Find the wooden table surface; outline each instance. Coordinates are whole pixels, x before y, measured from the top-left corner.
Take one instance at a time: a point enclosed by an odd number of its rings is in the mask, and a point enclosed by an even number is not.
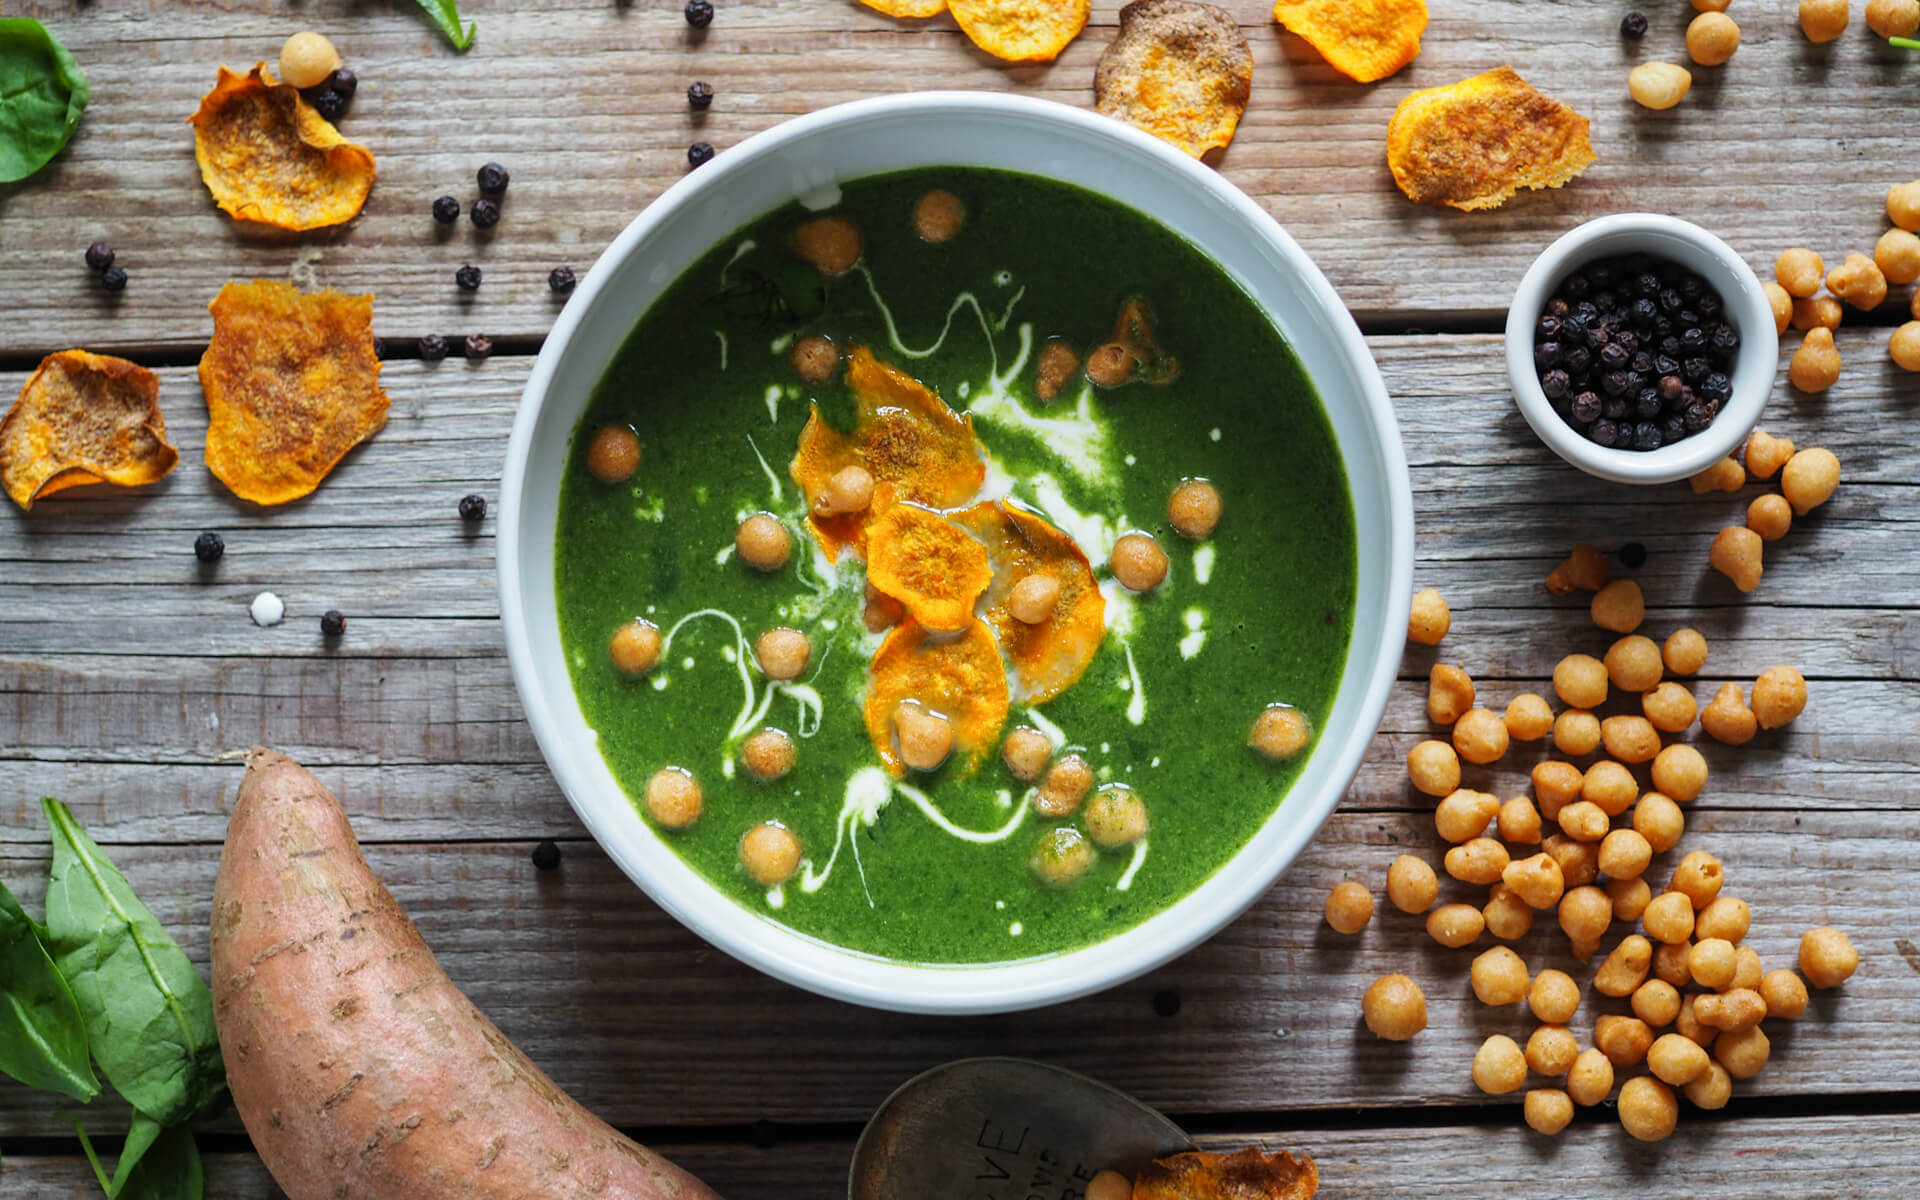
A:
[[[1672,1141],[1641,1147],[1601,1108],[1551,1142],[1524,1129],[1515,1098],[1485,1098],[1467,1077],[1473,1050],[1488,1033],[1528,1034],[1523,1014],[1481,1007],[1466,986],[1467,950],[1445,951],[1380,896],[1386,863],[1403,850],[1438,857],[1429,801],[1408,790],[1400,763],[1427,726],[1423,682],[1437,652],[1411,646],[1380,733],[1346,804],[1261,904],[1207,945],[1148,977],[1055,1010],[960,1021],[866,1013],[775,984],[712,950],[656,909],[589,841],[548,774],[514,697],[497,620],[492,521],[470,530],[454,514],[462,494],[494,496],[513,408],[556,307],[543,282],[553,265],[583,270],[628,219],[683,172],[689,141],[725,148],[792,115],[858,97],[931,86],[1018,91],[1083,105],[1119,6],[1098,0],[1087,32],[1051,67],[1006,67],[973,50],[948,19],[897,23],[844,0],[720,0],[712,29],[690,36],[675,0],[468,0],[480,37],[462,57],[403,0],[16,0],[3,11],[44,19],[89,73],[94,97],[72,146],[40,177],[0,188],[0,397],[10,397],[43,353],[73,345],[155,365],[181,468],[142,491],[81,489],[0,520],[0,875],[38,909],[48,849],[36,797],[62,795],[203,967],[210,891],[242,748],[265,741],[301,759],[344,799],[375,864],[471,997],[573,1095],[701,1173],[733,1200],[836,1198],[859,1126],[892,1087],[928,1065],[979,1053],[1028,1054],[1096,1075],[1155,1104],[1218,1144],[1290,1145],[1320,1158],[1325,1196],[1409,1197],[1550,1186],[1561,1195],[1911,1196],[1920,1177],[1919,781],[1920,389],[1884,352],[1895,305],[1839,332],[1847,373],[1822,397],[1777,388],[1763,426],[1840,455],[1845,484],[1769,552],[1765,581],[1747,597],[1705,567],[1708,541],[1753,498],[1605,486],[1567,468],[1533,439],[1510,405],[1498,328],[1519,273],[1552,236],[1594,215],[1638,208],[1703,222],[1764,272],[1785,245],[1810,243],[1834,262],[1880,235],[1886,186],[1920,173],[1910,113],[1920,65],[1858,27],[1826,48],[1805,42],[1786,3],[1736,3],[1744,47],[1669,114],[1634,110],[1623,81],[1634,60],[1678,57],[1688,7],[1664,0],[1639,46],[1615,32],[1627,4],[1584,0],[1436,0],[1421,59],[1378,86],[1345,83],[1251,0],[1233,3],[1257,59],[1253,105],[1221,167],[1312,252],[1367,329],[1401,419],[1419,515],[1416,582],[1446,592],[1455,624],[1438,657],[1467,665],[1493,704],[1545,684],[1561,654],[1607,646],[1579,600],[1550,598],[1540,579],[1575,542],[1639,546],[1650,633],[1695,625],[1713,646],[1696,695],[1786,661],[1806,673],[1812,702],[1798,723],[1737,750],[1703,742],[1714,775],[1679,850],[1654,862],[1656,884],[1684,850],[1711,850],[1756,915],[1750,940],[1769,966],[1791,965],[1800,932],[1827,923],[1849,930],[1863,957],[1858,976],[1773,1035],[1773,1062],[1717,1115],[1688,1110]],[[200,464],[206,416],[193,369],[211,329],[205,306],[224,280],[308,272],[320,283],[374,294],[393,406],[388,426],[307,500],[267,511],[234,501]],[[186,119],[221,63],[244,69],[308,25],[328,32],[363,80],[343,130],[378,156],[381,178],[362,217],[343,229],[296,236],[236,225],[214,209],[197,178]],[[1384,170],[1384,125],[1401,96],[1506,62],[1591,117],[1599,164],[1569,187],[1474,216],[1408,205]],[[92,1194],[76,1144],[45,1096],[0,1086],[0,1198]],[[1357,1022],[1360,992],[1388,970],[1425,983],[1432,1027],[1408,1047],[1376,1042]],[[432,196],[471,194],[474,169],[493,158],[514,172],[503,220],[490,236],[431,223]],[[211,1195],[252,1200],[275,1192],[232,1117],[205,1130]],[[1382,910],[1361,937],[1332,935],[1319,915],[1328,886],[1349,876],[1371,886]],[[413,346],[425,333],[493,335],[490,361],[421,364]],[[80,250],[99,236],[113,241],[132,283],[110,299],[87,276]],[[1518,944],[1532,968],[1574,967],[1550,918]],[[1528,747],[1468,782],[1513,795],[1540,754]],[[285,624],[256,629],[246,606],[264,588],[288,602]],[[190,552],[201,529],[225,534],[226,559],[203,569]],[[719,93],[711,113],[689,117],[682,90],[699,77]],[[528,851],[547,837],[565,850],[559,871],[536,872]],[[335,606],[350,616],[346,638],[323,642],[316,617]],[[464,261],[486,270],[478,294],[458,294],[450,275]],[[123,1114],[103,1104],[90,1123],[112,1140]]]

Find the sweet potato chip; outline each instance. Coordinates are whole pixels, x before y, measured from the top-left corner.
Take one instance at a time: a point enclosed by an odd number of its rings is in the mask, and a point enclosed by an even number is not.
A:
[[[985,478],[985,457],[969,416],[960,416],[917,380],[876,360],[866,347],[855,347],[845,376],[856,401],[856,425],[849,435],[827,424],[815,405],[788,470],[803,491],[810,509],[832,475],[847,465],[862,465],[876,478],[875,500],[866,512],[825,518],[809,517],[809,528],[831,560],[849,545],[864,553],[866,523],[896,498],[939,510],[955,507],[971,499]]]
[[[943,515],[914,503],[897,503],[869,523],[867,534],[868,581],[879,591],[900,601],[913,619],[932,631],[949,632],[964,630],[974,619],[974,603],[995,575],[988,562],[987,546]]]
[[[1071,538],[1036,514],[1005,501],[977,503],[953,518],[986,545],[993,576],[985,591],[983,618],[994,632],[1008,663],[1011,697],[1024,704],[1039,704],[1057,695],[1080,678],[1104,641],[1105,602],[1085,553]],[[1052,616],[1032,625],[1013,618],[1005,604],[1013,585],[1034,572],[1050,573],[1062,587]]]
[[[1425,0],[1277,0],[1273,15],[1282,26],[1304,39],[1335,69],[1359,82],[1372,82],[1390,76],[1415,59],[1420,51],[1420,38],[1429,20]]]
[[[346,223],[360,212],[375,181],[375,160],[365,148],[348,142],[292,86],[275,82],[262,62],[244,76],[221,67],[215,88],[206,95],[190,121],[195,129],[195,153],[203,179],[220,208],[234,217],[291,230],[307,230]]]
[[[905,18],[931,18],[947,10],[947,0],[861,0],[862,4],[890,16]]]
[[[1471,211],[1500,206],[1521,188],[1558,188],[1592,164],[1596,158],[1588,137],[1589,122],[1571,108],[1536,91],[1510,67],[1503,66],[1456,84],[1414,92],[1400,103],[1390,123],[1387,144],[1389,165],[1398,186],[1413,201]]]
[[[1090,0],[949,0],[948,8],[962,31],[981,49],[1002,60],[1019,63],[1052,61],[1085,28],[1090,12]]]
[[[1250,1146],[1229,1156],[1196,1151],[1156,1160],[1136,1179],[1131,1200],[1311,1200],[1317,1190],[1317,1168],[1310,1156],[1297,1159],[1285,1151],[1268,1157]]]
[[[43,359],[0,424],[0,485],[22,509],[31,509],[35,500],[74,486],[103,482],[132,487],[153,483],[175,468],[179,454],[167,441],[164,420],[158,406],[158,377],[151,371],[123,359],[74,349],[57,352]]]
[[[331,290],[309,295],[280,280],[226,284],[210,306],[215,324],[213,338],[198,367],[209,411],[206,453],[207,468],[241,498],[265,505],[282,504],[310,493],[349,450],[384,426],[389,402],[377,379],[380,369],[371,328],[372,295],[350,296]]]
[[[1119,34],[1099,59],[1094,86],[1097,111],[1141,128],[1196,157],[1230,142],[1250,95],[1254,61],[1247,41],[1230,12],[1192,0],[1135,0],[1120,10]]]
[[[894,744],[892,726],[894,711],[902,700],[916,700],[954,722],[956,756],[964,756],[963,774],[972,774],[994,749],[1009,712],[1009,691],[999,651],[986,624],[976,619],[959,634],[937,634],[910,620],[896,627],[882,644],[873,661],[864,713],[869,735],[886,768],[897,777],[906,770]]]

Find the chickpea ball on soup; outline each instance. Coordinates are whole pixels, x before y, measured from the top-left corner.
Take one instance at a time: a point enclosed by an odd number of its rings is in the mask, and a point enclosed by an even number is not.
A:
[[[610,657],[616,669],[627,675],[634,676],[645,674],[656,666],[662,654],[663,642],[659,629],[651,622],[638,617],[618,627],[610,639],[609,648]]]
[[[1131,844],[1145,837],[1149,830],[1148,814],[1144,803],[1134,789],[1123,784],[1112,784],[1099,789],[1085,807],[1084,821],[1088,834],[1099,847],[1111,849]],[[1370,919],[1372,907],[1371,897],[1360,887],[1360,891],[1365,900],[1366,916]]]
[[[1056,886],[1064,886],[1074,883],[1090,869],[1096,857],[1096,851],[1090,840],[1078,830],[1070,826],[1058,826],[1044,834],[1031,860],[1032,869],[1044,882]]]
[[[683,829],[695,823],[701,815],[703,803],[702,790],[692,774],[683,768],[667,767],[658,771],[649,779],[645,793],[645,802],[649,815],[659,824],[670,829]]]
[[[874,477],[863,465],[853,464],[842,468],[830,476],[815,499],[812,508],[817,517],[828,517],[856,513],[867,510],[873,499],[875,484]]]
[[[955,194],[944,189],[930,189],[919,197],[913,212],[913,224],[916,234],[925,242],[936,244],[948,241],[960,231],[965,217],[964,204]]]
[[[624,426],[610,425],[601,428],[595,432],[589,443],[586,455],[586,464],[589,471],[599,481],[609,484],[622,482],[635,474],[641,459],[641,448],[637,436],[632,429]]]
[[[1097,347],[1087,358],[1085,372],[1089,380],[1098,387],[1109,388],[1121,386],[1130,380],[1138,363],[1138,357],[1132,349],[1120,342],[1110,342]]]
[[[1313,734],[1311,723],[1304,713],[1288,705],[1277,703],[1266,706],[1256,719],[1248,737],[1248,745],[1263,755],[1276,761],[1294,758],[1310,744]]]
[[[742,745],[742,762],[749,774],[758,781],[770,781],[784,777],[792,770],[796,756],[795,744],[789,735],[779,729],[764,729],[749,737]]]
[[[810,383],[821,383],[832,377],[839,364],[839,351],[831,340],[823,335],[809,335],[800,338],[795,342],[790,352],[790,362],[796,374],[804,381]]]
[[[743,836],[739,848],[740,859],[750,877],[761,886],[772,887],[782,884],[792,877],[798,869],[802,851],[799,839],[791,830],[776,821],[766,821],[754,826]]]
[[[1058,339],[1050,339],[1043,348],[1036,361],[1035,394],[1042,403],[1050,403],[1059,396],[1080,366],[1080,360],[1076,351],[1067,343]]]
[[[1051,741],[1036,729],[1024,726],[1013,729],[1007,736],[1002,747],[1003,758],[1010,773],[1023,782],[1032,782],[1040,778],[1052,756],[1053,750]]]
[[[792,549],[792,537],[780,520],[767,512],[751,514],[740,523],[735,536],[735,552],[744,564],[756,570],[772,572],[781,569],[789,560]]]
[[[943,764],[953,752],[955,738],[953,724],[946,716],[915,700],[905,700],[897,706],[893,716],[895,736],[901,759],[911,769],[930,772]]]
[[[851,269],[861,256],[863,243],[859,229],[852,221],[840,216],[823,216],[803,223],[793,231],[790,244],[796,256],[813,266],[822,274],[829,277],[840,275]]]
[[[1056,577],[1036,571],[1023,577],[1009,591],[1005,603],[1008,613],[1016,620],[1029,625],[1042,623],[1053,615],[1060,599],[1061,585]]]
[[[1203,540],[1211,536],[1218,524],[1222,511],[1221,496],[1213,484],[1204,480],[1193,479],[1182,482],[1169,498],[1168,513],[1169,524],[1183,537],[1193,540]]]
[[[811,655],[811,646],[805,634],[792,628],[780,627],[763,632],[755,642],[754,653],[763,672],[770,680],[789,681],[796,678],[805,670]]]
[[[1123,535],[1116,542],[1111,552],[1109,566],[1114,578],[1130,591],[1137,592],[1149,591],[1159,586],[1167,576],[1169,558],[1150,535],[1135,532]]]
[[[1060,757],[1048,768],[1034,797],[1035,810],[1042,816],[1052,818],[1064,818],[1076,812],[1094,783],[1094,773],[1084,758],[1075,752]]]

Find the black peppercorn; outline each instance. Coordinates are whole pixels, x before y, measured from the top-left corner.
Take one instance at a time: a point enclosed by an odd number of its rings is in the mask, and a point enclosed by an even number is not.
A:
[[[710,25],[715,15],[714,5],[708,0],[687,0],[684,11],[685,20],[689,26],[698,29],[703,29]]]
[[[1599,361],[1603,368],[1612,371],[1624,370],[1630,364],[1632,356],[1626,347],[1616,342],[1604,345],[1600,350]]]
[[[568,266],[561,266],[553,269],[550,273],[548,280],[550,290],[554,293],[564,295],[571,293],[576,288],[577,280],[574,272]]]
[[[1739,349],[1740,341],[1737,331],[1726,325],[1719,325],[1712,331],[1709,341],[1710,348],[1724,355],[1731,356]]]
[[[687,151],[687,159],[691,168],[698,168],[712,159],[715,153],[714,147],[706,141],[696,141],[690,145]]]
[[[347,98],[329,85],[320,89],[313,94],[311,103],[320,116],[330,122],[339,120],[343,116],[347,106]]]
[[[1626,419],[1631,409],[1631,403],[1625,395],[1604,396],[1602,414],[1606,419],[1620,423]]]
[[[329,609],[320,617],[320,627],[322,635],[327,638],[338,638],[344,634],[346,627],[346,618],[338,609]]]
[[[1558,296],[1548,301],[1545,312],[1549,315],[1564,319],[1570,312],[1569,306],[1565,300]]]
[[[225,545],[223,538],[217,533],[209,531],[199,534],[194,544],[194,554],[201,563],[212,563],[221,559],[224,553]]]
[[[103,240],[92,243],[87,248],[84,256],[87,267],[96,272],[103,272],[114,265],[115,252],[107,242]]]
[[[1624,545],[1620,551],[1620,557],[1623,564],[1631,569],[1637,569],[1644,565],[1649,555],[1643,543],[1631,542]]]
[[[1642,422],[1634,426],[1633,435],[1633,445],[1635,449],[1645,451],[1658,450],[1663,443],[1662,432],[1658,426],[1649,422]]]
[[[490,228],[497,224],[500,219],[500,207],[495,200],[485,197],[475,199],[471,209],[471,220],[476,227],[484,229]]]
[[[496,162],[489,162],[482,166],[477,173],[477,181],[479,189],[484,195],[496,196],[504,192],[509,185],[510,177],[506,167]]]
[[[1648,19],[1642,14],[1638,12],[1630,12],[1622,19],[1620,30],[1622,36],[1630,39],[1637,40],[1643,38],[1648,31],[1649,25]]]
[[[1609,447],[1615,445],[1618,435],[1618,430],[1615,421],[1604,416],[1591,423],[1586,432],[1589,439],[1599,445]]]
[[[1583,425],[1589,424],[1600,417],[1602,409],[1602,401],[1599,395],[1591,391],[1583,391],[1573,397],[1571,404],[1571,415],[1576,422]]]
[[[466,522],[472,523],[482,521],[486,515],[487,505],[485,498],[478,494],[468,494],[459,501],[458,510],[460,518]]]
[[[1633,389],[1630,373],[1622,371],[1611,371],[1603,374],[1601,382],[1601,391],[1606,397],[1624,396]]]
[[[492,342],[490,338],[481,334],[470,334],[465,337],[464,346],[466,358],[472,361],[480,361],[486,359],[492,352]]]
[[[1591,287],[1590,280],[1583,274],[1576,274],[1571,276],[1563,283],[1561,290],[1565,295],[1577,300],[1587,295]]]
[[[1643,388],[1635,393],[1633,411],[1635,416],[1641,420],[1650,420],[1658,416],[1665,405],[1657,389]]]
[[[1685,438],[1689,432],[1683,416],[1677,415],[1669,415],[1658,424],[1663,440],[1663,444],[1677,442]]]
[[[1689,432],[1697,432],[1705,428],[1711,423],[1712,417],[1705,404],[1697,402],[1687,407],[1683,413],[1684,429]]]
[[[1724,403],[1731,398],[1732,389],[1730,376],[1724,372],[1717,371],[1708,375],[1699,388],[1700,397]]]
[[[1562,345],[1556,341],[1548,340],[1537,343],[1534,349],[1534,359],[1537,369],[1545,371],[1560,364],[1562,357]]]
[[[432,211],[435,221],[443,225],[451,225],[458,221],[461,211],[460,201],[450,195],[443,195],[433,200]]]
[[[460,289],[466,291],[475,291],[480,287],[482,280],[482,273],[479,268],[467,263],[455,271],[455,282]]]
[[[101,284],[107,292],[117,293],[125,289],[128,281],[128,274],[124,269],[118,266],[110,266],[101,273]]]
[[[715,95],[714,90],[711,85],[703,81],[695,81],[689,85],[686,92],[689,105],[695,111],[703,111],[708,109],[712,103]]]
[[[561,850],[553,840],[543,840],[535,846],[530,856],[533,864],[539,871],[553,871],[561,865]]]
[[[326,86],[337,92],[350,101],[357,91],[357,75],[350,69],[343,66],[335,71],[326,82]]]
[[[1712,364],[1704,357],[1689,357],[1682,361],[1682,378],[1689,384],[1697,386],[1703,383],[1712,372]]]
[[[1563,364],[1571,375],[1583,375],[1590,370],[1592,363],[1592,354],[1583,344],[1567,350],[1563,357]]]
[[[1541,386],[1544,393],[1549,399],[1558,399],[1567,396],[1571,383],[1567,370],[1555,369],[1549,371],[1540,378]]]
[[[420,337],[418,344],[418,352],[422,361],[435,362],[445,359],[450,349],[446,338],[438,334],[430,333]]]

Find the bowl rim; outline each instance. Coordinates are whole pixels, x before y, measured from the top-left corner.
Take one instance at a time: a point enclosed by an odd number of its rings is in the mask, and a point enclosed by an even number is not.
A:
[[[1415,531],[1410,476],[1392,400],[1359,327],[1322,272],[1270,214],[1211,169],[1144,132],[1090,111],[1031,97],[990,92],[930,91],[862,99],[807,113],[755,134],[675,183],[637,215],[599,257],[553,325],[526,384],[511,432],[503,475],[496,551],[501,619],[509,663],[525,714],[548,765],[578,818],[625,874],[662,908],[703,940],[768,975],[830,998],[886,1010],[945,1015],[1001,1013],[1072,1000],[1135,978],[1198,946],[1252,906],[1314,837],[1350,788],[1381,719],[1399,668],[1411,595]],[[521,518],[535,428],[564,355],[597,296],[638,248],[682,205],[791,141],[848,125],[904,115],[975,114],[1064,126],[1176,173],[1253,229],[1253,241],[1286,264],[1333,336],[1337,356],[1349,370],[1361,418],[1378,432],[1363,454],[1376,462],[1386,532],[1383,613],[1389,640],[1355,690],[1353,737],[1315,752],[1332,756],[1320,795],[1286,794],[1290,821],[1262,858],[1279,866],[1229,871],[1275,823],[1271,814],[1245,845],[1193,890],[1126,930],[1074,950],[1022,960],[976,964],[917,964],[861,954],[771,923],[720,895],[703,877],[685,895],[642,872],[591,803],[582,800],[555,713],[545,708],[520,581]],[[852,980],[832,968],[849,957],[863,961],[862,979]],[[749,934],[729,928],[735,910],[757,923]],[[1355,629],[1348,656],[1373,630]],[[968,974],[968,986],[956,987],[955,974]]]
[[[1758,276],[1728,244],[1706,229],[1682,219],[1658,213],[1628,212],[1592,219],[1563,234],[1538,255],[1522,277],[1509,308],[1504,340],[1509,381],[1517,407],[1541,441],[1567,462],[1596,477],[1620,484],[1662,484],[1688,478],[1731,454],[1757,424],[1776,381],[1779,342],[1771,307]],[[1601,447],[1575,431],[1553,410],[1540,385],[1532,357],[1533,327],[1552,287],[1577,263],[1589,258],[1638,250],[1673,259],[1707,277],[1719,293],[1742,341],[1733,373],[1733,394],[1709,429],[1654,452]]]

